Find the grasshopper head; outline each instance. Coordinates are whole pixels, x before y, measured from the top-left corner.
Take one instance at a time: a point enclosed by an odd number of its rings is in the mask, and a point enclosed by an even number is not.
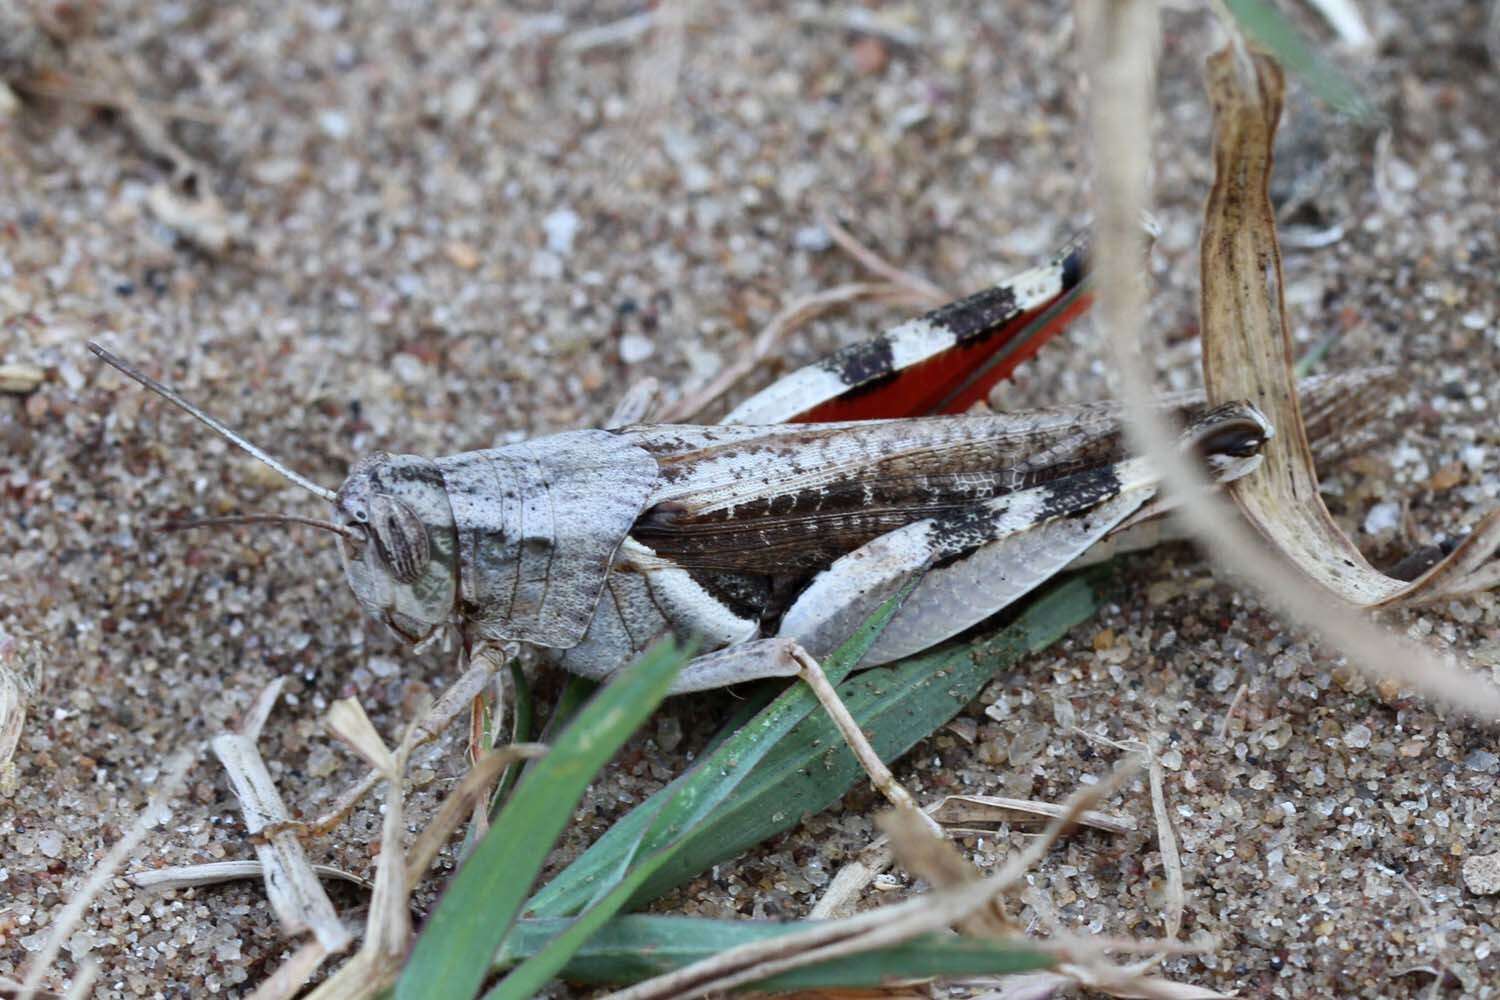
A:
[[[432,462],[416,456],[375,453],[359,460],[334,499],[338,522],[346,531],[337,539],[346,577],[363,609],[410,643],[421,642],[453,614],[457,576],[457,539],[452,511],[440,471]]]

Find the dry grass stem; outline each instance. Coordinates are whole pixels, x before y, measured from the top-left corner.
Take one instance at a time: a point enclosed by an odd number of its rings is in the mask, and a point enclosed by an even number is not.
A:
[[[25,724],[27,704],[26,689],[19,674],[13,669],[5,648],[8,638],[0,630],[0,795],[7,794],[14,782],[12,774],[14,768],[13,759]]]
[[[210,126],[223,126],[229,118],[223,113],[211,108],[172,102],[159,102],[104,89],[103,85],[87,80],[76,80],[65,76],[53,76],[9,81],[13,88],[23,93],[42,98],[79,103],[117,112],[130,112],[140,108],[163,121],[177,121]]]
[[[808,914],[810,919],[823,920],[845,915],[875,878],[889,869],[894,862],[894,855],[884,837],[862,850],[856,859],[839,868],[823,893]]]
[[[836,245],[873,275],[898,286],[906,287],[918,295],[924,296],[932,306],[942,306],[956,297],[937,285],[914,273],[900,268],[854,237],[836,219],[831,212],[820,206],[815,212],[815,220]]]
[[[946,838],[933,836],[927,825],[921,821],[927,816],[908,810],[894,810],[877,817],[877,824],[889,839],[894,856],[906,870],[940,890],[971,884],[982,879],[982,873]],[[963,934],[979,937],[998,938],[1013,934],[1017,929],[1006,914],[1000,896],[994,896],[983,908],[957,922],[956,927]]]
[[[332,975],[309,994],[309,1000],[359,1000],[378,995],[395,981],[410,938],[409,889],[401,843],[405,822],[402,782],[407,760],[406,753],[392,753],[382,744],[380,748],[392,761],[386,775],[387,795],[374,888],[361,944],[357,952]]]
[[[0,997],[4,1000],[12,1000],[19,997],[25,988],[22,984],[8,979],[0,978]],[[45,990],[35,990],[31,995],[37,1000],[63,1000],[65,995]]]
[[[352,697],[333,702],[325,716],[325,725],[328,730],[353,750],[363,760],[389,780],[398,770],[397,759],[385,745],[359,702]]]
[[[82,962],[78,971],[64,996],[65,1000],[82,1000],[92,995],[93,989],[100,972],[100,966],[98,961],[89,957]]]
[[[792,644],[791,655],[800,667],[799,677],[809,686],[875,787],[897,810],[907,813],[926,826],[931,836],[939,840],[946,840],[941,827],[916,805],[915,801],[880,758],[824,673],[820,664],[798,644]]]
[[[567,35],[560,41],[559,46],[563,51],[574,55],[586,53],[602,47],[627,46],[633,44],[648,34],[656,22],[656,11],[648,10],[609,22],[580,29]]]
[[[410,937],[409,888],[401,843],[406,821],[402,783],[410,754],[403,748],[393,752],[387,747],[357,701],[346,698],[332,705],[325,719],[326,726],[380,771],[388,789],[374,884],[361,945],[355,954],[308,996],[322,1000],[353,1000],[377,995],[394,981]]]
[[[294,824],[254,743],[282,687],[281,679],[267,686],[257,699],[240,730],[215,737],[210,744],[226,770],[254,844],[257,856],[265,868],[265,883],[269,899],[287,937],[310,929],[330,955],[348,946],[352,939],[318,880],[297,837],[298,824]]]
[[[165,817],[168,805],[181,791],[187,773],[197,756],[193,751],[182,751],[168,761],[155,785],[150,801],[127,831],[94,866],[88,877],[53,921],[46,940],[32,959],[19,996],[23,1000],[31,1000],[66,942],[82,919],[87,908],[104,888],[149,831]]]
[[[1360,10],[1353,0],[1304,0],[1308,5],[1318,12],[1335,32],[1343,44],[1352,49],[1363,51],[1373,50],[1375,40]]]
[[[1167,939],[1176,939],[1180,934],[1186,903],[1183,868],[1176,835],[1167,807],[1164,788],[1164,769],[1156,752],[1148,747],[1149,757],[1148,776],[1159,850],[1166,879],[1166,914],[1164,920]]]
[[[257,860],[240,860],[171,867],[126,873],[123,877],[130,885],[140,889],[160,892],[220,884],[227,882],[264,877],[265,866]],[[372,888],[371,881],[332,866],[314,864],[311,869],[321,878],[343,881],[368,889]]]
[[[947,797],[923,810],[952,834],[995,837],[996,831],[984,829],[963,829],[956,825],[965,823],[1004,823],[1014,826],[1046,823],[1062,814],[1065,807],[1054,803],[979,795],[956,795]],[[840,867],[808,915],[812,919],[828,919],[845,914],[875,878],[889,869],[895,861],[889,838],[881,835],[862,850],[856,859]],[[1078,827],[1087,827],[1114,834],[1133,832],[1137,825],[1131,818],[1088,809],[1075,816]]]
[[[1144,136],[1149,135],[1153,49],[1157,36],[1156,7],[1146,3],[1116,3],[1102,6],[1089,34],[1092,47],[1087,62],[1093,69],[1091,117],[1096,153],[1097,301],[1096,320],[1108,335],[1121,382],[1132,445],[1155,463],[1172,493],[1188,499],[1181,512],[1201,544],[1219,563],[1248,579],[1280,611],[1327,637],[1361,669],[1399,681],[1464,711],[1492,718],[1500,717],[1500,692],[1438,658],[1424,648],[1370,627],[1366,619],[1329,599],[1326,592],[1254,541],[1227,505],[1210,495],[1200,473],[1177,453],[1170,430],[1156,412],[1137,338],[1145,326],[1145,295],[1140,238],[1136,221],[1144,207],[1149,164]],[[1214,335],[1205,315],[1205,337]]]
[[[372,952],[399,965],[399,959],[405,952],[411,929],[408,905],[410,893],[402,845],[405,820],[402,782],[408,758],[404,752],[394,755],[388,781],[388,792],[381,834],[381,848],[377,863],[375,882],[362,950]]]
[[[547,749],[546,745],[531,743],[498,747],[477,761],[442,804],[432,819],[407,852],[406,882],[412,886],[430,867],[446,841],[456,830],[475,803],[487,801],[489,788],[512,762],[543,756]]]
[[[933,818],[945,825],[952,825],[978,822],[1016,825],[1039,824],[1055,818],[1062,813],[1063,807],[1055,803],[982,795],[955,795],[944,798],[932,811]],[[1117,835],[1133,832],[1137,828],[1135,821],[1128,817],[1090,810],[1077,815],[1077,825]]]
[[[1284,79],[1275,61],[1257,55],[1258,85],[1248,92],[1227,53],[1209,59],[1208,86],[1215,112],[1216,179],[1206,212],[1202,252],[1203,364],[1209,403],[1251,400],[1271,421],[1278,433],[1262,448],[1262,468],[1230,485],[1229,493],[1247,520],[1303,571],[1336,598],[1355,606],[1383,606],[1457,594],[1473,588],[1468,578],[1491,560],[1500,543],[1500,511],[1484,519],[1454,552],[1411,583],[1374,570],[1338,526],[1323,503],[1291,365],[1293,346],[1285,312],[1281,258],[1273,207],[1267,193],[1274,136],[1280,119]]]
[[[502,667],[511,654],[508,649],[485,645],[475,652],[469,666],[459,678],[451,684],[421,718],[404,736],[399,750],[408,754],[436,737],[461,713],[469,709],[473,699],[485,689],[494,673]],[[305,826],[311,834],[327,833],[339,825],[355,807],[383,778],[379,769],[373,769],[341,796],[332,808]]]
[[[1114,965],[1102,959],[1059,964],[1059,971],[1077,984],[1113,997],[1138,998],[1145,1000],[1226,1000],[1234,995],[1188,984],[1175,982],[1147,974],[1146,968]]]
[[[296,995],[328,957],[330,952],[314,937],[307,940],[249,995],[247,1000],[285,1000]]]

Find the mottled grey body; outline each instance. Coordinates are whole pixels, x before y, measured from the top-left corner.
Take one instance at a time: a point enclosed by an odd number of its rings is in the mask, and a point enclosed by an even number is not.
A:
[[[522,641],[553,650],[556,662],[577,674],[604,678],[665,633],[698,637],[709,650],[774,635],[800,639],[818,655],[912,572],[924,572],[928,596],[951,591],[957,578],[993,577],[1024,548],[1027,563],[990,597],[955,615],[918,592],[881,641],[893,657],[979,621],[1045,578],[1144,502],[1155,479],[1123,455],[1118,412],[1107,404],[1008,415],[759,427],[662,425],[568,432],[511,446],[434,459],[379,453],[360,462],[338,493],[337,508],[351,538],[339,538],[350,584],[366,611],[412,642],[455,619],[472,639]],[[1269,429],[1251,407],[1199,418],[1189,436],[1206,456],[1252,457]],[[821,611],[813,605],[827,597],[837,605]],[[1205,451],[1210,430],[1223,439]],[[1078,519],[1103,505],[1106,516]]]

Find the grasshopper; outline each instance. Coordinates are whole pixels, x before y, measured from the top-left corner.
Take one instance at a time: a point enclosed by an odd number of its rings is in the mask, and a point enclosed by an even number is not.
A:
[[[815,656],[825,654],[913,575],[921,577],[862,665],[885,663],[941,642],[993,615],[1073,561],[1108,533],[1151,509],[1158,478],[1145,461],[1125,454],[1118,408],[1099,404],[1000,415],[958,416],[1086,303],[1086,246],[1075,240],[1045,264],[791,374],[742,404],[719,425],[642,425],[564,432],[508,446],[437,458],[379,452],[362,457],[336,492],[298,474],[169,389],[92,343],[92,352],[332,506],[331,521],[272,515],[220,520],[294,520],[334,532],[348,584],[365,613],[415,645],[455,622],[468,645],[481,641],[530,643],[573,674],[604,680],[665,633],[696,638],[706,652],[683,669],[673,691],[690,691],[799,671],[785,650],[791,640]],[[1272,427],[1245,402],[1205,411],[1200,401],[1178,398],[1183,444],[1219,483],[1255,469]],[[1315,400],[1350,391],[1329,381]]]

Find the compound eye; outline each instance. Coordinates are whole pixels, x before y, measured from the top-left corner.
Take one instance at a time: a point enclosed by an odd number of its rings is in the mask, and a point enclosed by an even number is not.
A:
[[[427,529],[411,508],[401,501],[385,496],[377,496],[372,499],[368,516],[372,538],[378,553],[397,581],[406,584],[413,583],[420,578],[431,558],[431,547]],[[363,512],[356,511],[356,519]]]

